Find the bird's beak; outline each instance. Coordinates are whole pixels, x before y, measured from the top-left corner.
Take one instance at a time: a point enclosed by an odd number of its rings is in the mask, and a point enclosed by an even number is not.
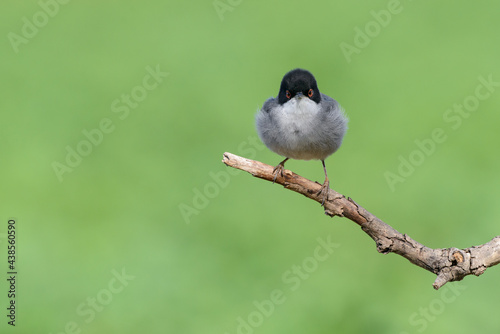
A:
[[[304,96],[302,92],[297,92],[299,93],[296,93],[295,97],[300,100],[300,98],[301,100]]]

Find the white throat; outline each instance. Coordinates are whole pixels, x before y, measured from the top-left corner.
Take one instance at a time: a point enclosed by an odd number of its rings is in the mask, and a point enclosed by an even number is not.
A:
[[[310,122],[316,120],[316,116],[320,110],[319,104],[313,101],[308,98],[294,98],[282,105],[282,117],[280,118],[282,125],[288,128],[295,128],[297,127],[302,128],[310,126]]]

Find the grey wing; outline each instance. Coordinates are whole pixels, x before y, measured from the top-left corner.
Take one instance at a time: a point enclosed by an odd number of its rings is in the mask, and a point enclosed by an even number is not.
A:
[[[278,101],[277,98],[270,97],[272,98],[267,99],[264,104],[261,110],[262,111],[268,113],[276,106],[278,105]]]
[[[278,106],[278,102],[276,98],[270,98],[266,100],[262,108],[257,112],[256,117],[256,126],[258,134],[261,140],[268,146],[272,143],[276,141],[279,135],[275,117],[275,116],[272,110]]]
[[[332,98],[322,93],[322,99],[321,104],[323,104],[322,109],[325,111],[323,121],[329,124],[329,131],[334,137],[336,142],[340,145],[347,129],[348,118],[345,116],[344,110],[338,102]]]
[[[272,110],[278,105],[277,98],[270,98],[265,101],[263,106],[256,115],[256,121],[257,129],[261,132],[267,131],[275,126],[275,119]]]

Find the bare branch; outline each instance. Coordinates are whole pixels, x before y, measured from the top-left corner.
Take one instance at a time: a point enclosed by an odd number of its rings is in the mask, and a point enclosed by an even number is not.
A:
[[[377,249],[380,253],[386,254],[392,252],[402,256],[412,263],[437,275],[433,288],[438,289],[448,282],[461,280],[468,275],[481,275],[487,268],[500,263],[500,235],[485,244],[464,249],[451,248],[437,249],[431,249],[419,243],[408,236],[399,232],[363,208],[352,200],[335,191],[330,189],[327,200],[324,205],[325,213],[331,217],[336,216],[345,217],[356,223],[375,241]],[[223,156],[223,162],[228,166],[245,171],[256,177],[273,182],[274,177],[273,172],[274,167],[261,162],[248,159],[226,152]],[[292,190],[320,203],[323,198],[317,195],[322,185],[304,178],[286,169],[283,177],[279,175],[275,182],[282,185],[287,189]]]

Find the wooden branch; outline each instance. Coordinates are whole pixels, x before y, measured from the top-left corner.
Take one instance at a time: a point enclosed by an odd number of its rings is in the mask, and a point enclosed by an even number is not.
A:
[[[335,191],[330,189],[327,200],[324,205],[325,215],[346,217],[359,225],[376,243],[377,250],[381,253],[386,254],[392,252],[402,256],[412,263],[437,275],[433,287],[437,290],[448,282],[461,280],[468,275],[481,275],[487,268],[500,263],[500,236],[497,236],[487,243],[479,246],[475,246],[464,249],[451,248],[437,249],[431,249],[419,243],[408,236],[399,232],[363,208],[352,200]],[[248,159],[226,152],[223,156],[222,162],[231,167],[245,171],[256,177],[272,182],[274,177],[273,172],[274,167],[261,162]],[[292,190],[320,203],[323,199],[317,194],[321,187],[318,183],[306,179],[288,170],[284,170],[284,176],[278,175],[276,183],[283,185],[287,189]]]

